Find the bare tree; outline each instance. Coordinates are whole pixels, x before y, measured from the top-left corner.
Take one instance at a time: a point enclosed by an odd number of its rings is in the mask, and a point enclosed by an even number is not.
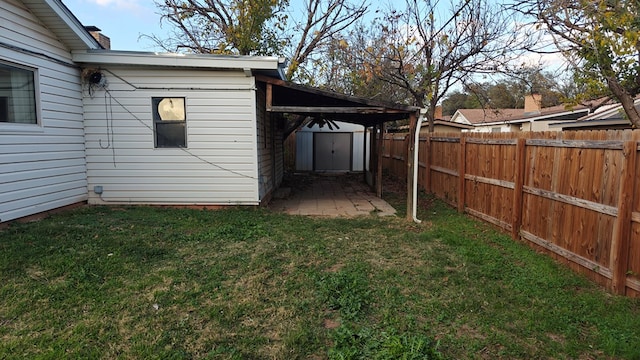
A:
[[[521,49],[521,39],[513,27],[514,23],[503,9],[488,0],[454,0],[448,5],[436,0],[406,0],[406,9],[399,10],[393,9],[380,21],[376,22],[370,35],[376,42],[376,47],[368,47],[363,54],[366,63],[374,67],[380,79],[408,91],[411,95],[413,104],[428,109],[427,116],[430,131],[434,130],[434,119],[436,106],[454,85],[464,83],[476,74],[504,71],[516,55],[515,49]]]
[[[306,18],[300,22],[296,22],[294,29],[295,35],[292,37],[298,41],[293,41],[298,44],[292,47],[293,51],[290,55],[290,59],[291,63],[287,72],[287,78],[291,79],[300,68],[300,65],[305,63],[314,52],[319,49],[325,49],[336,39],[340,38],[343,31],[351,26],[355,23],[366,13],[368,5],[365,1],[361,1],[355,4],[352,4],[344,0],[305,0]]]
[[[352,3],[346,0],[305,0],[301,12],[296,12],[287,0],[165,0],[155,2],[162,16],[162,22],[172,27],[172,32],[168,38],[161,38],[155,35],[145,35],[167,51],[202,53],[235,53],[243,55],[289,55],[289,67],[286,73],[288,79],[294,78],[304,65],[318,50],[326,47],[344,31],[355,23],[366,13],[368,5],[362,0]]]
[[[634,127],[640,127],[640,113],[634,105],[634,97],[640,93],[640,22],[637,17],[640,12],[640,1],[602,0],[521,0],[511,6],[522,13],[531,17],[533,26],[551,36],[553,43],[570,61],[577,75],[576,79],[586,90],[582,97],[591,97],[605,95],[611,95],[619,100],[626,114]],[[548,49],[537,47],[534,51],[548,51]]]

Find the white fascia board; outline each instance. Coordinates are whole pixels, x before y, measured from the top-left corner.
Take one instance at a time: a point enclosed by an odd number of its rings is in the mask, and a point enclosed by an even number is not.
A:
[[[623,125],[627,125],[631,123],[627,120],[621,119],[601,119],[597,120],[585,120],[575,121],[567,123],[565,122],[554,123],[547,125],[551,128],[578,128],[588,126],[602,126]]]
[[[73,62],[91,64],[114,65],[149,66],[175,67],[192,68],[203,68],[236,69],[244,71],[245,69],[260,70],[276,70],[280,69],[283,59],[276,57],[240,56],[222,55],[203,55],[168,53],[134,52],[133,51],[91,50],[89,51],[76,51],[72,52]]]
[[[460,123],[458,124],[472,125],[473,127],[473,124],[466,119],[460,112],[456,111],[452,116],[451,118],[451,122]]]
[[[476,126],[487,126],[507,124],[520,124],[535,121],[545,120],[549,121],[551,117],[552,118],[578,112],[588,112],[588,109],[580,110],[568,111],[566,112],[550,114],[542,116],[520,119],[511,120],[507,121],[500,121],[486,122],[474,124]],[[556,120],[560,123],[568,121],[576,121],[574,120]]]
[[[98,42],[84,27],[71,11],[59,0],[39,0],[44,4],[50,8],[60,20],[64,22],[72,33],[85,45],[87,49],[101,49],[102,47]]]

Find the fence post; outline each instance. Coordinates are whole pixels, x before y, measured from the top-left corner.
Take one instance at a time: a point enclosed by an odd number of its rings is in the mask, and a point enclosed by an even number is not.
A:
[[[526,138],[518,138],[516,145],[516,161],[512,210],[513,211],[512,230],[512,237],[515,241],[519,239],[519,233],[522,222],[523,205],[523,190],[525,173],[526,153]]]
[[[432,134],[430,132],[427,136],[426,143],[425,165],[426,171],[425,178],[425,182],[424,186],[427,193],[431,193],[431,161],[432,145],[431,138]]]
[[[458,212],[464,213],[465,208],[465,195],[466,191],[465,184],[465,179],[466,157],[466,139],[462,134],[460,137],[460,149],[458,169],[459,180],[458,191]]]
[[[623,154],[624,160],[621,172],[621,178],[620,189],[618,199],[618,215],[615,221],[610,253],[610,268],[612,271],[612,292],[623,295],[626,293],[626,284],[631,231],[631,222],[634,193],[634,182],[636,167],[636,161],[637,145],[636,141],[625,141],[623,148]]]
[[[405,161],[407,165],[406,169],[407,181],[407,201],[406,218],[409,220],[413,220],[413,216],[412,212],[414,204],[413,201],[413,185],[414,181],[413,176],[413,167],[419,165],[414,163],[414,153],[416,150],[414,144],[414,140],[417,129],[417,115],[413,112],[410,116],[409,133],[405,138],[406,144],[405,143],[406,154]]]
[[[375,181],[376,185],[376,193],[378,197],[382,197],[383,190],[382,186],[383,172],[383,161],[385,144],[383,139],[385,131],[385,123],[382,123],[374,129],[379,130],[374,137],[376,144],[377,154],[376,173],[376,177]]]

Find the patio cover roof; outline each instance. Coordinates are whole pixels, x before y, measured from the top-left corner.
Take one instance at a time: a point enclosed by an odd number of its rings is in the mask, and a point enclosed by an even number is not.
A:
[[[388,121],[407,119],[413,114],[417,114],[419,107],[370,100],[297,84],[266,76],[257,75],[256,79],[267,84],[267,111],[277,113],[287,113],[358,124],[368,127],[381,124]]]

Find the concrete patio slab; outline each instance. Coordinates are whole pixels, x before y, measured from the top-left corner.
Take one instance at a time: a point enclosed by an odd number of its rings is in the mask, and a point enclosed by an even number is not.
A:
[[[322,175],[300,174],[302,175],[292,175],[291,179],[287,179],[286,184],[274,194],[274,198],[269,205],[272,210],[284,212],[293,215],[339,217],[351,217],[375,214],[379,216],[392,216],[396,214],[396,210],[384,200],[379,198],[372,192],[367,184],[362,181],[362,176],[356,176],[352,174]]]

